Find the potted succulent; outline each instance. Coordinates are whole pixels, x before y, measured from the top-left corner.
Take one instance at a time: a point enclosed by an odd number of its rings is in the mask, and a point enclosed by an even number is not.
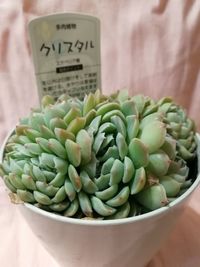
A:
[[[98,89],[95,93],[91,93],[81,100],[64,95],[55,100],[48,95],[43,98],[41,108],[33,109],[28,117],[23,118],[6,140],[2,148],[1,159],[1,174],[15,202],[22,203],[19,207],[28,223],[47,249],[62,266],[92,266],[125,267],[131,266],[144,267],[167,237],[180,215],[191,194],[200,182],[200,178],[197,174],[197,150],[199,139],[195,132],[195,125],[182,108],[167,97],[156,101],[141,95],[129,97],[126,91],[120,91],[113,95],[104,96]]]

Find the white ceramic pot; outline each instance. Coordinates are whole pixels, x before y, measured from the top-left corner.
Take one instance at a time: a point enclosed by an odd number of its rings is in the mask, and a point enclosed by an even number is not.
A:
[[[200,174],[189,189],[181,196],[167,206],[151,212],[135,217],[123,219],[102,221],[74,219],[60,216],[41,210],[30,204],[24,204],[18,206],[25,219],[35,234],[41,241],[45,247],[62,267],[144,267],[158,250],[166,239],[183,212],[186,205],[189,200],[192,193],[200,182]],[[6,139],[0,155],[0,161],[2,161],[4,147]],[[198,134],[198,150],[200,146],[200,137]]]

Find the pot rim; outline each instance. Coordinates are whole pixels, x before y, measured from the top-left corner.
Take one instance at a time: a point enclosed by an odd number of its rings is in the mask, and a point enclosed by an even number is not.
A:
[[[200,183],[200,173],[199,169],[200,163],[200,156],[198,158],[198,174],[195,180],[191,186],[180,196],[176,199],[171,202],[166,206],[160,208],[146,213],[144,214],[126,218],[120,219],[104,220],[82,219],[72,218],[59,215],[43,210],[31,204],[27,203],[21,204],[25,207],[30,211],[42,216],[43,216],[49,219],[52,219],[59,222],[72,224],[76,225],[91,226],[111,226],[132,223],[145,220],[145,219],[149,219],[159,215],[163,215],[170,211],[174,208],[181,204],[185,199],[189,198],[192,193],[197,187]],[[8,134],[4,140],[4,141],[0,149],[0,163],[2,162],[4,153],[4,148],[6,144],[8,139],[13,132],[13,128]],[[200,155],[200,138],[200,134],[196,134],[198,145],[197,150],[197,154]]]

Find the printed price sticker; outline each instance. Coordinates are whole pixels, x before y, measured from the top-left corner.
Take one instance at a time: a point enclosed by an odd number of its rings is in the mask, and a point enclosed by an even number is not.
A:
[[[29,32],[35,69],[35,72],[40,100],[45,95],[49,94],[56,98],[62,94],[66,93],[71,96],[75,96],[81,99],[89,92],[93,92],[101,88],[101,73],[100,50],[100,22],[98,18],[88,15],[69,13],[64,13],[60,14],[56,14],[40,17],[33,20],[29,23]]]

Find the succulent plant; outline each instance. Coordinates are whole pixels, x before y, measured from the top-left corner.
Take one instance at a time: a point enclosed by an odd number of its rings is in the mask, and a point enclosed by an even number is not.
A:
[[[164,113],[165,118],[165,122],[167,126],[167,130],[170,135],[174,137],[177,141],[177,147],[178,153],[183,159],[188,160],[193,159],[196,155],[196,148],[197,146],[195,138],[195,125],[193,120],[187,117],[186,113],[183,109],[183,108],[173,102],[172,99],[168,98],[162,98],[159,102],[158,100],[159,110]]]
[[[108,97],[103,96],[98,89],[94,94],[86,95],[83,101],[64,95],[54,102],[53,98],[49,96],[43,97],[41,109],[33,109],[29,117],[22,119],[7,142],[3,161],[1,165],[1,170],[6,186],[23,201],[33,204],[40,208],[66,216],[78,218],[88,217],[102,219],[114,219],[134,216],[142,212],[156,209],[166,205],[172,200],[181,194],[184,189],[190,186],[191,182],[188,178],[189,169],[186,160],[195,156],[196,147],[194,126],[190,119],[186,116],[182,109],[167,98],[156,102],[147,97],[141,96],[130,97],[124,91]]]
[[[141,95],[137,95],[132,98],[137,106],[140,116],[145,117],[149,120],[153,119],[160,114],[159,116],[163,117],[163,121],[166,125],[167,133],[173,137],[177,142],[177,154],[182,158],[186,160],[192,160],[196,155],[196,151],[197,145],[195,133],[196,133],[195,124],[193,120],[188,117],[185,110],[181,106],[176,104],[171,98],[165,97],[156,102],[148,97],[145,97]]]

